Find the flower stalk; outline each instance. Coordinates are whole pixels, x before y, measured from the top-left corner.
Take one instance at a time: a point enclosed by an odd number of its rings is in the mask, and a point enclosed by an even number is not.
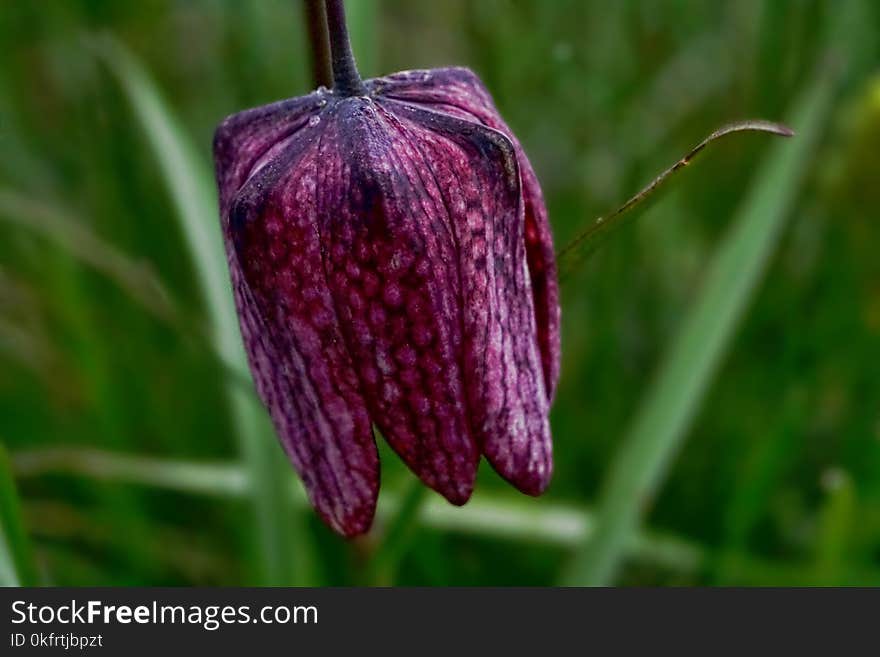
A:
[[[366,95],[366,88],[357,68],[350,42],[346,20],[343,0],[326,0],[325,5],[330,46],[334,92],[343,97]]]

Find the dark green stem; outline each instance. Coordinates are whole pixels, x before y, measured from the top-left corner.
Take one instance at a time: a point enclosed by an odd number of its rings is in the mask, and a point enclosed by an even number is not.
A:
[[[345,18],[344,4],[342,0],[326,0],[325,5],[332,58],[333,88],[336,93],[343,96],[353,96],[366,94],[366,88],[359,74],[352,51]]]

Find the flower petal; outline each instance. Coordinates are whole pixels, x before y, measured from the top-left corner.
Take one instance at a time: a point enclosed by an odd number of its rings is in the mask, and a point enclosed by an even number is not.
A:
[[[477,76],[469,69],[457,67],[439,69],[408,71],[373,80],[374,87],[385,97],[404,101],[462,118],[477,121],[506,135],[514,145],[520,170],[525,206],[525,232],[526,248],[537,322],[537,336],[540,346],[548,400],[552,401],[560,371],[560,306],[558,281],[551,228],[541,189],[532,167],[522,147],[495,107],[490,94]]]
[[[315,92],[306,96],[279,101],[271,104],[243,111],[228,117],[219,125],[215,133],[213,147],[220,198],[221,216],[225,216],[233,197],[241,188],[249,177],[265,163],[278,156],[288,145],[290,141],[326,103],[322,93]]]
[[[391,100],[382,100],[401,119],[421,129],[419,143],[446,208],[450,214],[458,246],[462,294],[464,333],[464,370],[472,430],[485,455],[499,473],[524,492],[537,495],[547,487],[552,473],[551,439],[548,416],[549,406],[538,344],[531,286],[526,262],[525,221],[515,149],[505,135],[481,124]]]
[[[254,149],[245,147],[243,155],[231,155],[229,167],[247,182],[228,204],[230,210],[224,214],[224,234],[243,336],[259,394],[269,410],[283,446],[297,470],[319,515],[336,531],[348,537],[368,530],[373,519],[379,484],[378,456],[366,405],[341,334],[339,324],[322,265],[321,246],[316,229],[316,184],[318,165],[316,158],[319,130],[308,127],[296,134],[289,143],[258,171],[246,171],[241,158],[252,160]],[[233,175],[220,165],[217,178]]]
[[[462,342],[460,292],[455,241],[445,209],[425,188],[434,184],[425,161],[415,152],[409,137],[371,100],[355,98],[339,101],[338,115],[329,121],[318,158],[322,163],[318,182],[320,231],[325,244],[325,266],[345,336],[357,368],[373,421],[401,458],[424,482],[455,504],[464,504],[471,494],[480,453],[469,429],[462,366]]]
[[[524,153],[518,150],[523,191],[526,252],[533,294],[537,326],[537,336],[541,352],[548,399],[553,400],[560,373],[561,353],[560,323],[561,313],[558,278],[553,241],[549,220],[541,189],[534,172]]]

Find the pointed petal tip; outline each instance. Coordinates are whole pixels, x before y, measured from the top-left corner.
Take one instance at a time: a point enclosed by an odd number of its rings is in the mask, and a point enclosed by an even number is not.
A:
[[[534,497],[538,497],[544,494],[549,487],[552,480],[552,467],[545,474],[536,473],[528,473],[520,474],[514,477],[509,477],[499,473],[506,480],[522,493]]]
[[[534,497],[538,497],[544,494],[549,487],[553,476],[548,476],[541,478],[527,481],[516,487],[523,493]]]
[[[339,521],[325,517],[322,517],[325,523],[334,531],[346,539],[353,540],[368,533],[372,527],[374,515],[371,513],[351,517]]]
[[[455,506],[464,506],[470,499],[472,495],[474,486],[474,482],[473,481],[468,484],[461,486],[454,490],[438,491],[449,503]]]
[[[553,475],[553,463],[549,435],[541,439],[544,453],[540,456],[534,455],[528,457],[523,453],[518,457],[511,458],[511,454],[504,448],[506,446],[496,441],[484,448],[484,454],[487,460],[498,475],[522,493],[534,497],[539,497],[549,488]]]

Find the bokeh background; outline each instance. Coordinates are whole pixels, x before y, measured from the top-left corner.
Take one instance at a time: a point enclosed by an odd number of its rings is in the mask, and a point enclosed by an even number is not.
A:
[[[793,141],[745,134],[721,141],[669,185],[662,197],[583,263],[572,264],[564,281],[564,373],[552,416],[557,469],[550,491],[540,500],[520,496],[483,465],[473,502],[459,510],[418,488],[390,450],[382,446],[383,490],[373,533],[350,544],[331,534],[312,514],[241,369],[223,269],[216,269],[219,239],[210,157],[212,130],[225,115],[311,89],[302,7],[297,0],[192,0],[11,2],[0,7],[0,436],[0,574],[6,582],[82,585],[296,584],[521,585],[565,583],[775,585],[880,584],[880,6],[873,0],[663,1],[349,0],[350,29],[362,73],[367,77],[403,69],[461,64],[478,71],[533,161],[544,188],[559,248],[724,122],[754,117],[790,121],[800,132]]]

